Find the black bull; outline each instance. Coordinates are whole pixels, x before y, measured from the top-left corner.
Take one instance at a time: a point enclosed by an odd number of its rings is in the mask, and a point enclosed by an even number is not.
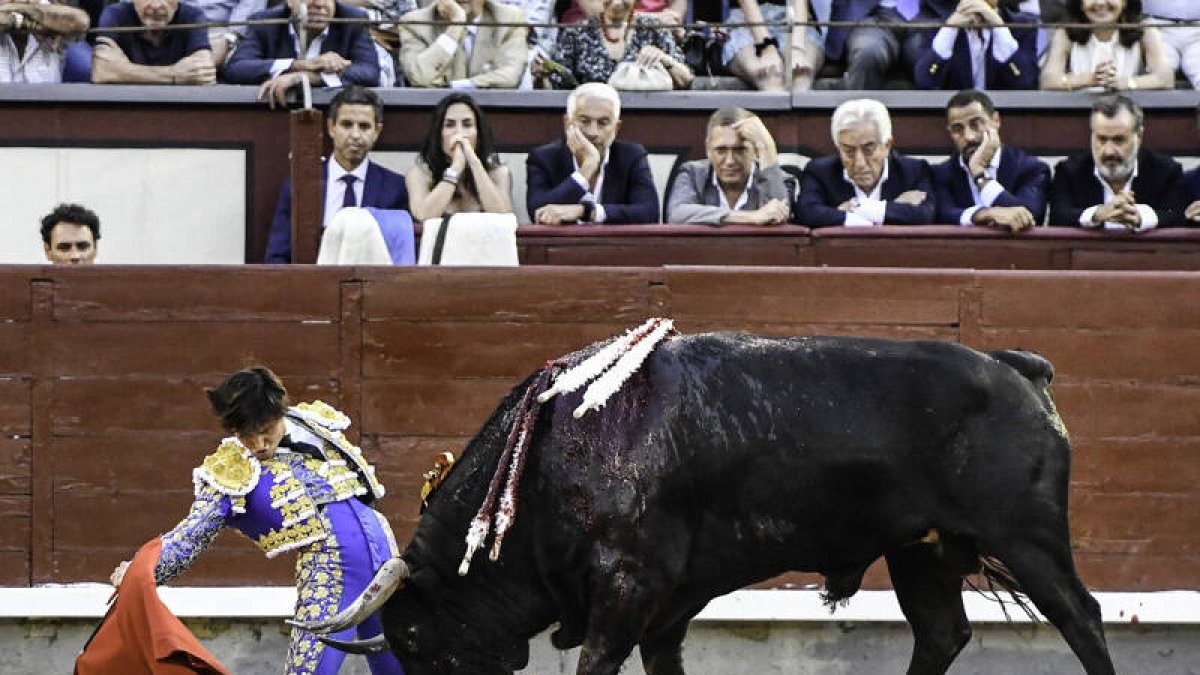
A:
[[[456,574],[469,521],[480,507],[529,379],[505,398],[432,497],[404,556],[410,578],[381,609],[386,637],[410,675],[510,673],[528,661],[528,639],[556,622],[555,647],[583,645],[577,674],[614,675],[637,645],[648,675],[682,675],[681,647],[689,622],[712,598],[793,569],[822,573],[832,602],[855,594],[867,567],[884,555],[895,591],[916,640],[908,674],[944,673],[971,635],[961,596],[964,575],[979,571],[1025,594],[1061,632],[1090,675],[1114,674],[1097,605],[1073,569],[1068,526],[1069,439],[1047,391],[1053,368],[1042,357],[1012,350],[985,354],[952,343],[830,337],[775,339],[739,334],[706,334],[666,339],[604,408],[573,419],[580,392],[552,398],[539,412],[514,524],[496,563],[479,554],[466,577]]]

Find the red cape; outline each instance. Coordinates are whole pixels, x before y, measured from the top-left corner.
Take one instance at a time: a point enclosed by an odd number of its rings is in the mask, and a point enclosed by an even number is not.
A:
[[[229,671],[201,645],[194,635],[167,609],[158,596],[153,572],[161,554],[162,541],[156,537],[141,548],[131,562],[121,583],[115,604],[75,663],[74,675],[181,675],[199,673],[213,675],[230,675]]]

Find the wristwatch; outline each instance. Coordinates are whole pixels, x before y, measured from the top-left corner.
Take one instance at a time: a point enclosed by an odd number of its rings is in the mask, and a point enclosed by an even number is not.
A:
[[[976,187],[981,190],[993,177],[986,171],[982,171],[972,176],[972,179]]]
[[[779,41],[774,37],[768,37],[758,43],[754,44],[755,55],[760,58],[764,50],[769,46],[774,46],[777,50],[779,47]]]
[[[579,221],[583,223],[589,223],[593,222],[595,214],[595,202],[588,200],[580,201],[583,211],[580,217]]]

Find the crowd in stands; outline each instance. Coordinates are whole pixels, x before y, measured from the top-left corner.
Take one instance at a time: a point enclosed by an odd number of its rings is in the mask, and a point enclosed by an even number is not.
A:
[[[935,165],[897,152],[888,108],[870,97],[845,101],[832,113],[830,132],[837,154],[813,159],[804,168],[781,165],[775,141],[759,117],[742,108],[726,107],[711,113],[705,133],[706,158],[682,164],[669,181],[664,219],[671,223],[774,225],[793,222],[810,228],[937,224],[992,228],[1015,234],[1043,224],[1137,234],[1158,228],[1200,225],[1200,166],[1185,173],[1177,160],[1142,146],[1147,119],[1141,106],[1125,94],[1111,93],[1095,98],[1088,117],[1090,149],[1059,161],[1053,170],[1040,159],[1002,140],[1002,117],[985,91],[970,88],[953,94],[945,107],[946,127],[953,150],[947,160]],[[323,165],[322,227],[328,237],[339,212],[349,207],[370,208],[377,223],[355,233],[336,230],[337,244],[372,250],[371,259],[383,262],[405,258],[391,246],[413,241],[412,224],[459,213],[498,214],[512,220],[512,174],[499,158],[487,114],[467,92],[450,92],[434,109],[427,135],[415,163],[403,176],[371,161],[369,155],[383,128],[383,102],[373,88],[350,85],[333,97],[325,120],[333,151]],[[567,98],[562,138],[529,151],[526,160],[526,206],[535,224],[546,226],[647,224],[659,222],[660,202],[644,146],[620,138],[621,94],[607,83],[593,82],[579,85]],[[56,263],[92,263],[99,237],[99,218],[80,206],[63,204],[43,220],[41,232],[47,259]],[[288,178],[281,189],[270,231],[265,263],[291,262],[292,186]],[[407,237],[399,237],[397,227],[407,227]]]
[[[960,89],[1134,90],[1175,88],[1177,72],[1193,87],[1200,87],[1200,3],[1193,0],[692,0],[232,0],[0,0],[0,83],[75,82],[177,84],[257,84],[262,98],[277,104],[304,79],[316,86],[440,87],[458,89],[535,87],[569,89],[588,82],[607,82],[621,90],[666,90],[717,85],[767,90],[802,89],[874,90],[887,88]],[[1065,27],[1039,27],[1038,22],[1066,22]]]

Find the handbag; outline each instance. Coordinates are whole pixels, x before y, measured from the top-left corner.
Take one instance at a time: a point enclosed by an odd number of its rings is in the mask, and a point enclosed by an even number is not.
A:
[[[697,29],[688,29],[681,47],[685,62],[696,76],[705,76],[714,77],[727,75],[728,71],[723,61],[724,46],[728,39],[728,33],[720,29],[704,27]]]
[[[608,84],[617,90],[632,91],[669,91],[674,89],[674,83],[670,75],[663,66],[657,64],[651,67],[642,66],[632,61],[625,61],[618,65],[608,80]]]

